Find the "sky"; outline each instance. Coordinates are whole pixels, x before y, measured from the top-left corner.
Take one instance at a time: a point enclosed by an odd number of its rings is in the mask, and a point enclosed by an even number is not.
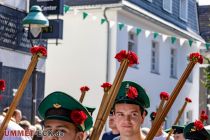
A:
[[[197,0],[200,6],[201,5],[210,5],[210,0]]]

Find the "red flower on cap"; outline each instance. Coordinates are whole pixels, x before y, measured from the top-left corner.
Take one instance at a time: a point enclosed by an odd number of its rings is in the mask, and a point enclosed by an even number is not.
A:
[[[87,116],[84,111],[78,110],[73,110],[72,112],[71,110],[70,117],[74,124],[75,123],[77,125],[82,125],[84,123],[87,118]]]
[[[190,98],[186,97],[185,100],[186,102],[191,103],[192,101]]]
[[[32,54],[36,54],[40,56],[47,56],[47,51],[45,47],[41,45],[42,46],[35,46],[30,49],[30,50]]]
[[[5,80],[0,80],[0,91],[4,91],[6,87]]]
[[[197,120],[194,122],[194,125],[197,131],[198,130],[199,131],[203,129],[204,127],[203,123],[201,121]]]
[[[201,121],[208,120],[208,115],[206,114],[204,110],[202,110],[200,117],[200,119]]]
[[[189,60],[195,63],[197,63],[197,62],[201,64],[203,63],[203,56],[199,54],[201,53],[196,52],[198,53],[191,53],[189,57]]]
[[[138,94],[138,93],[135,87],[129,86],[127,93],[127,97],[133,99],[137,98]]]
[[[138,64],[139,62],[138,61],[138,57],[134,52],[130,51],[126,52],[126,50],[124,50],[120,51],[120,52],[116,54],[115,58],[120,62],[124,60],[124,59],[128,59],[129,61],[129,66],[132,66],[134,64]]]
[[[106,82],[102,84],[101,87],[104,88],[104,91],[108,91],[111,87],[113,85],[108,82]]]
[[[169,98],[169,94],[166,92],[161,92],[160,95],[160,99],[163,100],[168,100]]]
[[[89,91],[89,87],[88,86],[84,86],[80,88],[81,92],[84,92]]]

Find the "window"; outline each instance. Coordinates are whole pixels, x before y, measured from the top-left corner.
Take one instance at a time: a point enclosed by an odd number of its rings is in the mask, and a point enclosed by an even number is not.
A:
[[[158,42],[152,41],[152,45],[151,56],[151,72],[159,74],[159,46]]]
[[[146,1],[152,2],[152,0],[148,0]]]
[[[176,65],[177,61],[177,54],[175,49],[171,49],[171,53],[170,64],[170,75],[172,78],[176,78],[177,76],[177,63]]]
[[[27,0],[4,0],[3,4],[16,8],[22,10],[26,11],[27,9]]]
[[[187,21],[188,17],[188,0],[180,0],[180,18],[185,21]]]
[[[137,54],[138,54],[137,51],[138,50],[137,47],[138,46],[137,43],[137,36],[133,31],[129,31],[128,34],[128,51],[132,51],[136,53]],[[133,65],[134,68],[137,68],[137,65]]]
[[[170,13],[172,13],[172,0],[163,0],[163,9]]]

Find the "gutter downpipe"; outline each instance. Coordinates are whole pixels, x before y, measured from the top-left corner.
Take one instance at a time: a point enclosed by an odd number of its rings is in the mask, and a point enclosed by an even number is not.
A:
[[[105,7],[104,12],[103,10],[103,15],[106,21],[107,21],[107,25],[106,29],[107,27],[106,33],[107,31],[107,38],[106,42],[107,46],[107,52],[106,67],[106,82],[110,82],[111,80],[110,73],[108,72],[112,70],[109,69],[111,68],[110,63],[110,58],[111,54],[110,56],[111,51],[110,46],[110,27],[109,29],[110,25],[110,22],[107,17],[107,13],[106,13],[108,9],[110,9],[109,7]],[[106,120],[105,127],[105,132],[107,132],[109,128]]]

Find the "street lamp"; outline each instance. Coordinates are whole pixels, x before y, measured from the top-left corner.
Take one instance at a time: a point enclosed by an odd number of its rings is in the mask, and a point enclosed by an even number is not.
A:
[[[49,26],[49,22],[47,18],[43,15],[42,10],[40,7],[41,6],[34,5],[36,6],[32,6],[28,14],[23,20],[23,26],[29,28],[29,39],[31,43],[32,47],[34,47],[30,33],[36,38],[42,31],[42,27],[46,27]],[[36,67],[33,72],[32,79],[32,108],[31,119],[31,123],[33,124],[35,123],[36,109],[36,105],[37,87],[37,74]],[[41,36],[40,37],[41,39]]]

